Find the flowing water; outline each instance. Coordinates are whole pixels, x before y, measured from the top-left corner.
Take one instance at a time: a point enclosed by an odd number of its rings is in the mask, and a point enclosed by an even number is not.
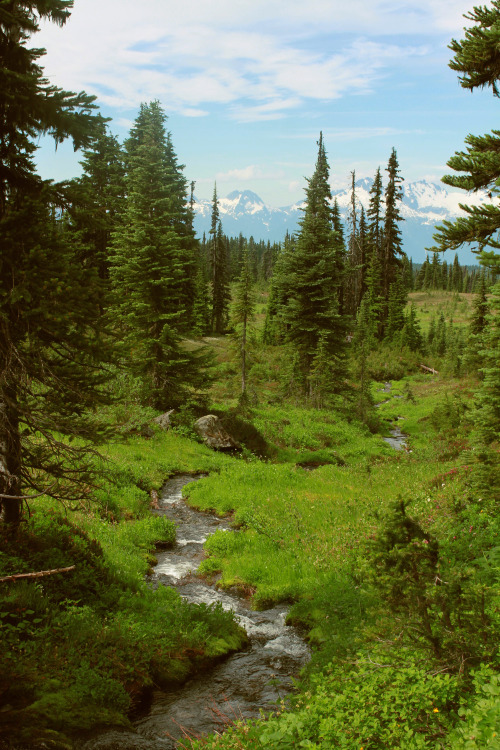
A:
[[[192,679],[183,686],[169,692],[155,691],[149,712],[135,721],[135,733],[113,730],[102,733],[81,745],[82,750],[171,750],[177,746],[176,740],[186,734],[193,736],[221,730],[229,719],[257,717],[261,710],[270,711],[293,686],[292,676],[297,674],[310,657],[309,649],[296,630],[285,624],[287,607],[283,605],[259,612],[251,610],[248,602],[235,594],[222,592],[194,574],[203,556],[203,542],[218,529],[229,530],[227,520],[189,508],[182,499],[182,486],[199,478],[191,475],[178,475],[167,482],[162,489],[157,513],[174,521],[178,527],[176,545],[171,549],[160,551],[157,555],[158,562],[152,577],[153,585],[173,586],[189,601],[195,603],[221,603],[224,609],[232,610],[251,640],[248,648],[229,657],[211,669]]]
[[[400,428],[397,424],[393,424],[393,426],[389,431],[392,437],[384,437],[383,440],[396,450],[401,450],[406,448],[408,435],[402,432]],[[381,392],[389,394],[391,391],[392,387],[390,382],[386,382],[383,389],[379,389]],[[377,404],[379,406],[390,402],[394,398],[403,398],[400,394],[389,398]],[[397,417],[398,421],[404,419],[401,417]]]

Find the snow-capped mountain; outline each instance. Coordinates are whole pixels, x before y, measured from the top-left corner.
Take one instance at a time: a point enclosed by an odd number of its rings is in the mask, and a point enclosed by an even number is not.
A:
[[[404,248],[407,254],[416,262],[422,262],[425,258],[425,248],[433,245],[433,234],[436,226],[444,220],[452,220],[463,213],[458,203],[481,204],[488,198],[483,194],[466,195],[463,191],[452,191],[437,183],[422,180],[403,184],[403,198],[400,210],[404,220],[401,224]],[[224,233],[229,236],[252,236],[257,240],[282,241],[287,230],[291,233],[298,229],[298,222],[302,215],[303,201],[281,208],[273,208],[265,204],[257,194],[249,190],[239,191],[235,190],[226,197],[219,200],[219,209]],[[210,228],[211,210],[211,200],[201,200],[195,202],[195,228],[200,236]],[[356,196],[358,211],[362,205],[367,210],[373,181],[370,177],[356,181]],[[334,193],[343,218],[347,221],[351,199],[351,188]],[[460,263],[477,263],[477,258],[466,248],[460,251]],[[448,261],[453,260],[454,253],[448,253],[444,256]]]

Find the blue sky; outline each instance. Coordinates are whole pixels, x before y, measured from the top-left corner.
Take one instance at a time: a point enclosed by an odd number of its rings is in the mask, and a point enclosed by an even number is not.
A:
[[[463,37],[464,14],[473,4],[463,0],[258,0],[77,0],[71,17],[63,29],[48,23],[34,39],[34,44],[48,49],[42,63],[49,81],[66,89],[96,94],[103,114],[112,118],[110,128],[122,141],[127,135],[141,102],[159,99],[165,111],[179,161],[186,165],[185,178],[196,181],[196,196],[211,198],[215,179],[221,196],[235,189],[255,190],[270,206],[285,206],[303,198],[305,181],[314,168],[317,136],[323,130],[334,188],[346,185],[354,168],[358,177],[372,176],[379,165],[384,169],[393,146],[397,151],[402,175],[409,181],[426,178],[436,181],[447,171],[446,160],[462,147],[467,133],[483,134],[496,127],[499,103],[488,91],[470,93],[460,87],[456,74],[448,68],[450,39]],[[55,153],[53,145],[42,140],[36,161],[44,178],[62,179],[79,175],[79,155],[66,143]]]

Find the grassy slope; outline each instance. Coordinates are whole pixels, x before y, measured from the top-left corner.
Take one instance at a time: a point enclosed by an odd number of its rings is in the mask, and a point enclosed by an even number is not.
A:
[[[126,723],[125,714],[145,684],[181,680],[202,661],[237,646],[242,638],[226,614],[183,606],[176,595],[164,589],[154,593],[143,584],[154,542],[173,538],[171,525],[150,518],[148,491],[176,471],[210,471],[212,476],[188,487],[190,503],[234,514],[238,530],[234,535],[219,533],[208,542],[204,574],[221,573],[220,586],[239,586],[260,607],[281,599],[293,603],[289,618],[302,625],[317,650],[297,708],[263,725],[241,728],[234,734],[207,742],[220,747],[405,747],[437,747],[456,718],[457,705],[463,686],[455,675],[428,677],[428,669],[407,645],[394,652],[390,669],[376,669],[371,662],[387,658],[376,650],[382,631],[395,638],[379,607],[367,560],[383,515],[398,496],[411,501],[410,512],[443,541],[455,536],[467,543],[469,526],[457,529],[457,509],[468,494],[462,451],[467,439],[454,427],[435,429],[469,399],[474,383],[421,374],[393,383],[392,399],[378,411],[387,424],[402,415],[412,452],[395,453],[382,439],[338,414],[319,412],[280,402],[280,351],[255,346],[250,357],[249,386],[259,403],[253,407],[253,421],[273,446],[271,462],[260,462],[247,451],[245,461],[217,455],[178,433],[157,433],[150,441],[136,436],[109,446],[104,468],[110,477],[92,505],[65,523],[52,503],[40,500],[16,550],[2,540],[0,562],[6,573],[79,562],[79,573],[48,579],[46,584],[10,585],[3,596],[4,651],[7,667],[0,682],[0,698],[8,709],[0,714],[0,735],[33,744],[36,737],[63,747],[73,732],[96,723]],[[211,395],[225,407],[235,404],[239,378],[229,339],[212,340],[219,362],[219,377]],[[457,306],[455,296],[432,293],[417,301],[421,307]],[[488,508],[478,509],[472,525],[480,531],[488,526]],[[296,465],[310,462],[324,464],[311,473]],[[461,300],[452,315],[463,314]],[[399,373],[407,367],[407,361],[397,363]],[[381,705],[382,717],[369,706]]]

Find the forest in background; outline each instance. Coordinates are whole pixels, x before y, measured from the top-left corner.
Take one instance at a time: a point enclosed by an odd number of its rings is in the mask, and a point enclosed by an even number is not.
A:
[[[157,545],[175,541],[174,525],[150,514],[150,492],[177,471],[210,472],[210,476],[189,488],[189,503],[234,516],[237,532],[210,538],[200,573],[220,576],[219,586],[239,586],[258,608],[289,600],[289,620],[301,626],[316,652],[290,705],[265,721],[236,725],[223,736],[186,743],[192,747],[447,748],[453,750],[499,746],[498,609],[498,533],[500,386],[498,210],[496,204],[465,208],[463,218],[438,226],[433,256],[414,269],[401,244],[401,175],[395,148],[389,156],[385,179],[376,171],[367,212],[356,201],[354,172],[350,217],[345,227],[331,195],[329,163],[322,133],[299,231],[277,244],[224,236],[215,187],[209,236],[197,239],[193,227],[194,185],[184,178],[159,101],[144,103],[123,147],[110,132],[92,97],[61,90],[43,79],[42,51],[28,46],[41,18],[64,24],[73,4],[64,0],[1,3],[0,255],[0,563],[1,609],[0,742],[8,748],[70,748],[75,738],[97,726],[127,726],[147,687],[178,684],[246,641],[232,615],[216,607],[187,605],[173,589],[149,587],[145,579]],[[495,47],[500,31],[500,3],[475,9],[464,40],[450,44],[463,87],[496,86]],[[467,137],[466,150],[449,159],[448,185],[497,192],[499,132]],[[40,132],[82,148],[82,177],[63,183],[40,180],[32,161]],[[219,413],[243,447],[237,457],[218,454],[201,445],[192,428],[195,418],[210,411]],[[438,250],[459,249],[464,242],[474,242],[481,267],[441,264]],[[410,450],[397,455],[381,440],[397,417],[404,417]],[[172,409],[171,430],[163,433],[151,420]],[[398,400],[383,404],[379,391],[388,380]],[[37,579],[18,575],[63,569],[68,571]]]

